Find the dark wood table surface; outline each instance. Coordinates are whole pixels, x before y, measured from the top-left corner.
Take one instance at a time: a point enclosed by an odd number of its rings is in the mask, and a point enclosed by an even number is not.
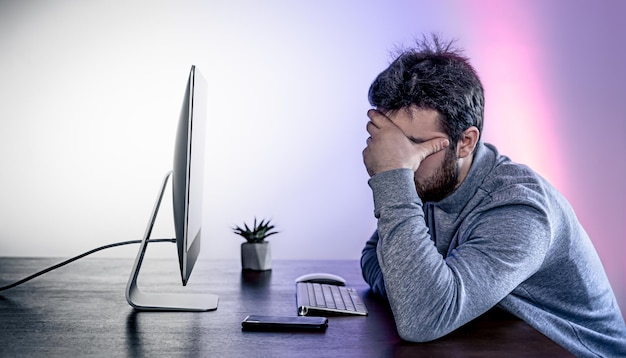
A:
[[[125,287],[134,260],[88,257],[46,274],[11,290],[0,292],[0,357],[70,357],[95,356],[118,357],[130,356],[203,357],[479,357],[570,357],[569,353],[519,319],[500,311],[492,311],[443,338],[427,343],[410,343],[401,340],[396,331],[392,315],[386,303],[373,296],[362,279],[357,261],[274,261],[273,270],[264,272],[242,272],[238,261],[198,261],[187,288],[180,285],[177,263],[174,259],[145,259],[138,283],[144,292],[209,292],[219,295],[219,308],[214,312],[146,312],[133,310],[125,301]],[[358,290],[369,310],[368,317],[329,317],[329,326],[325,333],[287,333],[245,332],[241,330],[241,321],[247,314],[296,316],[294,279],[302,274],[321,271],[338,274],[347,279],[348,285]],[[48,258],[5,258],[0,258],[0,287],[62,261]]]

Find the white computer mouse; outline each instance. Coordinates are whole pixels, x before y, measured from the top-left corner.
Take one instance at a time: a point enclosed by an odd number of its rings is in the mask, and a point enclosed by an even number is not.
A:
[[[296,282],[309,282],[314,283],[329,284],[343,286],[345,285],[346,281],[345,279],[337,275],[328,273],[323,273],[319,272],[315,273],[306,274],[296,278]]]

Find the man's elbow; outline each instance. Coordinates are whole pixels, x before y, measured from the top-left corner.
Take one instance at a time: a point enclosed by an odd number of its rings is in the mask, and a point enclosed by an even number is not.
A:
[[[447,333],[427,326],[417,325],[418,324],[398,323],[397,328],[398,334],[400,338],[406,341],[418,343],[422,343],[432,341],[442,337]]]

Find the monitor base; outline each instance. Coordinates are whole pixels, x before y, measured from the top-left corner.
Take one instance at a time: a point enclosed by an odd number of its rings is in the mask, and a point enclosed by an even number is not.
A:
[[[141,244],[126,288],[126,298],[128,303],[134,308],[139,310],[160,311],[205,311],[216,310],[218,305],[218,296],[213,294],[191,293],[160,294],[154,293],[145,293],[140,290],[137,284],[138,276],[147,246],[156,218],[171,172],[168,172],[164,178]]]
[[[207,311],[216,310],[218,306],[218,296],[213,294],[186,293],[184,294],[165,294],[145,293],[140,291],[136,285],[135,288],[130,294],[129,304],[135,309],[139,310],[154,311]]]

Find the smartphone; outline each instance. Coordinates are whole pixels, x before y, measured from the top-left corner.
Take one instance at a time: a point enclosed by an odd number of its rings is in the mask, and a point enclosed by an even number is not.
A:
[[[248,315],[242,322],[242,330],[247,331],[300,331],[321,332],[325,331],[328,326],[328,319],[325,317],[301,316],[295,316],[291,317],[287,316],[270,316]]]

